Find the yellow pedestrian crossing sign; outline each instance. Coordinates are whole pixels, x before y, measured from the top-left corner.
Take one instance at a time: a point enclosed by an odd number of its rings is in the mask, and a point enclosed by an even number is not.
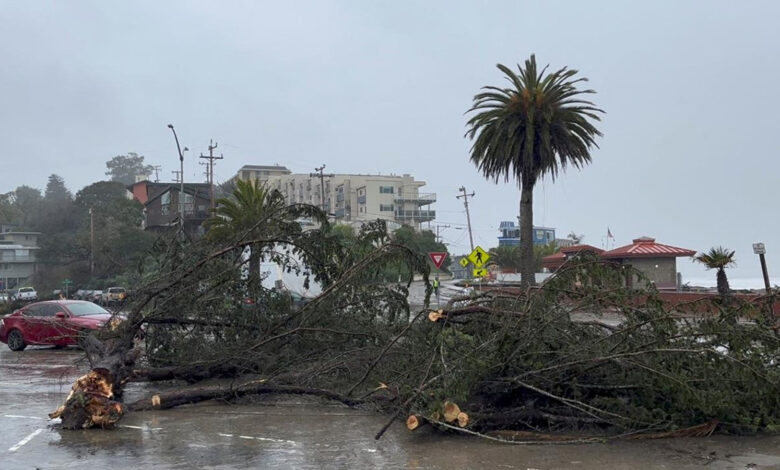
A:
[[[466,268],[469,264],[469,260],[465,257],[464,257],[460,259],[459,263],[462,267]]]
[[[488,270],[484,268],[475,268],[472,273],[474,278],[488,277],[489,275]]]
[[[485,265],[490,258],[489,254],[483,249],[479,246],[478,246],[469,254],[468,259],[473,263],[476,268],[480,268]]]

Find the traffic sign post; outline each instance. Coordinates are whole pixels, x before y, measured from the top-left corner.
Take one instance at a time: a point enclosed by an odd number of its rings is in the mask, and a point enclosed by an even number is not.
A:
[[[431,260],[437,269],[441,269],[441,267],[443,263],[447,256],[447,252],[431,252],[430,251],[429,256]]]
[[[488,277],[489,273],[487,269],[483,268],[475,268],[472,273],[474,278],[481,278]]]
[[[764,243],[759,242],[752,245],[754,253],[759,255],[765,286],[766,292],[767,294],[771,294],[771,289],[765,257],[766,250]]]
[[[487,262],[490,258],[490,255],[483,249],[479,246],[476,246],[473,251],[469,254],[468,259],[476,268],[482,268]]]
[[[65,279],[62,283],[64,287],[65,291],[65,297],[67,300],[68,296],[68,293],[69,287],[72,283],[72,280],[68,279]]]

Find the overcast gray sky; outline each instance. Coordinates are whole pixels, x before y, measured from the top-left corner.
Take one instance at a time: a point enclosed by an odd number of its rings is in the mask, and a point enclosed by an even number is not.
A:
[[[131,151],[144,155],[148,163],[163,166],[163,179],[170,180],[179,163],[168,123],[174,124],[184,145],[192,149],[185,163],[186,180],[204,179],[196,157],[214,138],[225,157],[215,169],[218,180],[228,179],[244,164],[282,164],[297,172],[308,172],[325,162],[328,171],[343,173],[411,173],[438,194],[436,223],[454,226],[441,232],[455,254],[468,250],[465,215],[457,190],[462,185],[477,193],[471,206],[476,242],[486,248],[497,245],[498,222],[516,218],[519,192],[515,183],[497,185],[483,179],[469,162],[464,113],[481,86],[503,82],[495,63],[517,64],[535,52],[540,63],[579,69],[598,93],[592,99],[607,112],[600,127],[604,134],[589,166],[536,186],[534,223],[557,228],[559,237],[573,230],[586,235],[585,242],[601,247],[608,225],[620,246],[641,235],[655,236],[660,242],[701,251],[720,244],[737,251],[738,266],[729,272],[732,279],[760,278],[760,268],[750,243],[764,240],[773,281],[780,284],[780,162],[777,146],[780,62],[780,2],[472,1],[287,1],[75,1],[61,2],[0,0],[0,129],[2,156],[0,193],[23,184],[43,188],[50,173],[61,174],[72,191],[103,178],[107,159]],[[677,264],[687,280],[715,278],[685,258]]]

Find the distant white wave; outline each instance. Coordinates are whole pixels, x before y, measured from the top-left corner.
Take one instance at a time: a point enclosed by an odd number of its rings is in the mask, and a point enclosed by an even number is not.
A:
[[[729,277],[728,279],[730,287],[733,289],[762,289],[765,287],[763,278],[759,277],[753,278],[733,278]],[[699,278],[683,279],[683,284],[687,284],[691,286],[712,287],[716,287],[716,279],[714,274],[711,278]],[[770,277],[770,285],[773,287],[780,285],[780,278],[774,277]]]

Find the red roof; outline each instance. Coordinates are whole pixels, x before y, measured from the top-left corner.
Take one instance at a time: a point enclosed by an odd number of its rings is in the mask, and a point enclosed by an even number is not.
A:
[[[662,258],[692,256],[696,254],[696,251],[662,244],[656,243],[654,238],[646,237],[641,237],[633,240],[633,244],[624,246],[602,253],[601,257],[605,259],[638,258]]]
[[[603,253],[605,250],[586,244],[581,244],[565,247],[560,248],[560,252],[565,253],[577,253],[583,251],[591,251],[595,253]]]
[[[542,266],[551,269],[555,269],[561,266],[568,256],[574,254],[584,251],[590,251],[599,254],[605,251],[593,246],[585,244],[580,245],[575,245],[561,248],[560,251],[542,258],[541,262]]]

